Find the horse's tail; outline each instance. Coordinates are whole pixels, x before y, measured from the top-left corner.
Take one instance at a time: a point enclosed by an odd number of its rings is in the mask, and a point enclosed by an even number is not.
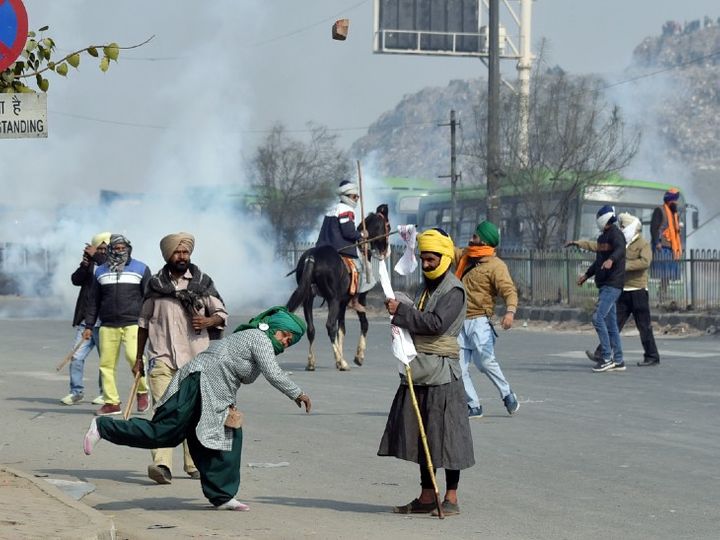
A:
[[[311,287],[312,283],[312,277],[315,260],[313,256],[309,255],[304,262],[301,278],[296,289],[292,294],[287,303],[287,307],[290,312],[295,311],[312,293]]]

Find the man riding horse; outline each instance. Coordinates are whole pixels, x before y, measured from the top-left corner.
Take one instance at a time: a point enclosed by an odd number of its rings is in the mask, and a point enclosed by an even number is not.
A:
[[[361,232],[356,229],[354,212],[359,199],[359,190],[358,185],[345,179],[339,185],[337,190],[340,200],[328,213],[324,218],[315,247],[331,246],[337,250],[351,275],[351,279],[349,292],[351,299],[348,306],[360,313],[366,311],[358,299],[358,288],[359,274],[355,261],[358,257],[356,243],[368,236],[366,231]]]

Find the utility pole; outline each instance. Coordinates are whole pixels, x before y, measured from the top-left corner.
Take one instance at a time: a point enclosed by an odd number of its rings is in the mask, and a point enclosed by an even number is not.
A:
[[[450,126],[451,140],[450,138],[451,150],[451,158],[450,175],[442,175],[438,178],[451,178],[451,230],[449,231],[452,238],[457,242],[457,236],[459,232],[458,222],[459,218],[459,214],[457,206],[457,183],[461,175],[456,172],[456,126],[460,124],[456,119],[456,111],[451,109],[450,116],[450,122],[438,126]]]
[[[520,47],[520,56],[518,61],[517,68],[519,87],[518,91],[519,95],[519,147],[518,152],[522,166],[527,167],[529,163],[529,138],[528,134],[530,81],[532,64],[531,41],[531,28],[532,0],[521,0],[520,11],[520,37],[519,41]]]
[[[486,213],[486,218],[500,227],[499,188],[499,85],[500,81],[499,64],[499,0],[489,0],[489,42],[488,113],[486,174],[487,178]]]

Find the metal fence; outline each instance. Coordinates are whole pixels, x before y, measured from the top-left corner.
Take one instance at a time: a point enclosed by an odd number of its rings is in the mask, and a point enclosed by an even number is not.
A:
[[[520,300],[523,304],[540,305],[559,305],[588,308],[593,305],[598,295],[593,279],[581,286],[577,286],[577,278],[586,271],[594,259],[594,254],[573,249],[535,250],[522,249],[500,249],[498,254],[506,263],[518,290]],[[704,310],[720,310],[720,250],[688,250],[679,261],[659,256],[653,261],[648,286],[651,303],[683,309]],[[393,289],[404,291],[413,296],[423,280],[420,267],[411,275],[403,277],[391,271]],[[295,265],[300,255],[314,244],[303,244],[285,254],[290,267]],[[392,268],[404,252],[404,246],[393,244],[391,253],[390,264]]]

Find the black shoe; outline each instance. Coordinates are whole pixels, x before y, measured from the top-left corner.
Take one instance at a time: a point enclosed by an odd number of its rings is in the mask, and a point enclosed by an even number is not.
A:
[[[603,361],[602,363],[598,363],[595,368],[594,366],[592,369],[593,372],[605,372],[611,370],[615,365],[615,364],[612,359],[608,359],[610,360]]]
[[[643,361],[639,362],[637,362],[637,366],[641,367],[654,366],[660,364],[659,360],[652,360],[644,359]]]

